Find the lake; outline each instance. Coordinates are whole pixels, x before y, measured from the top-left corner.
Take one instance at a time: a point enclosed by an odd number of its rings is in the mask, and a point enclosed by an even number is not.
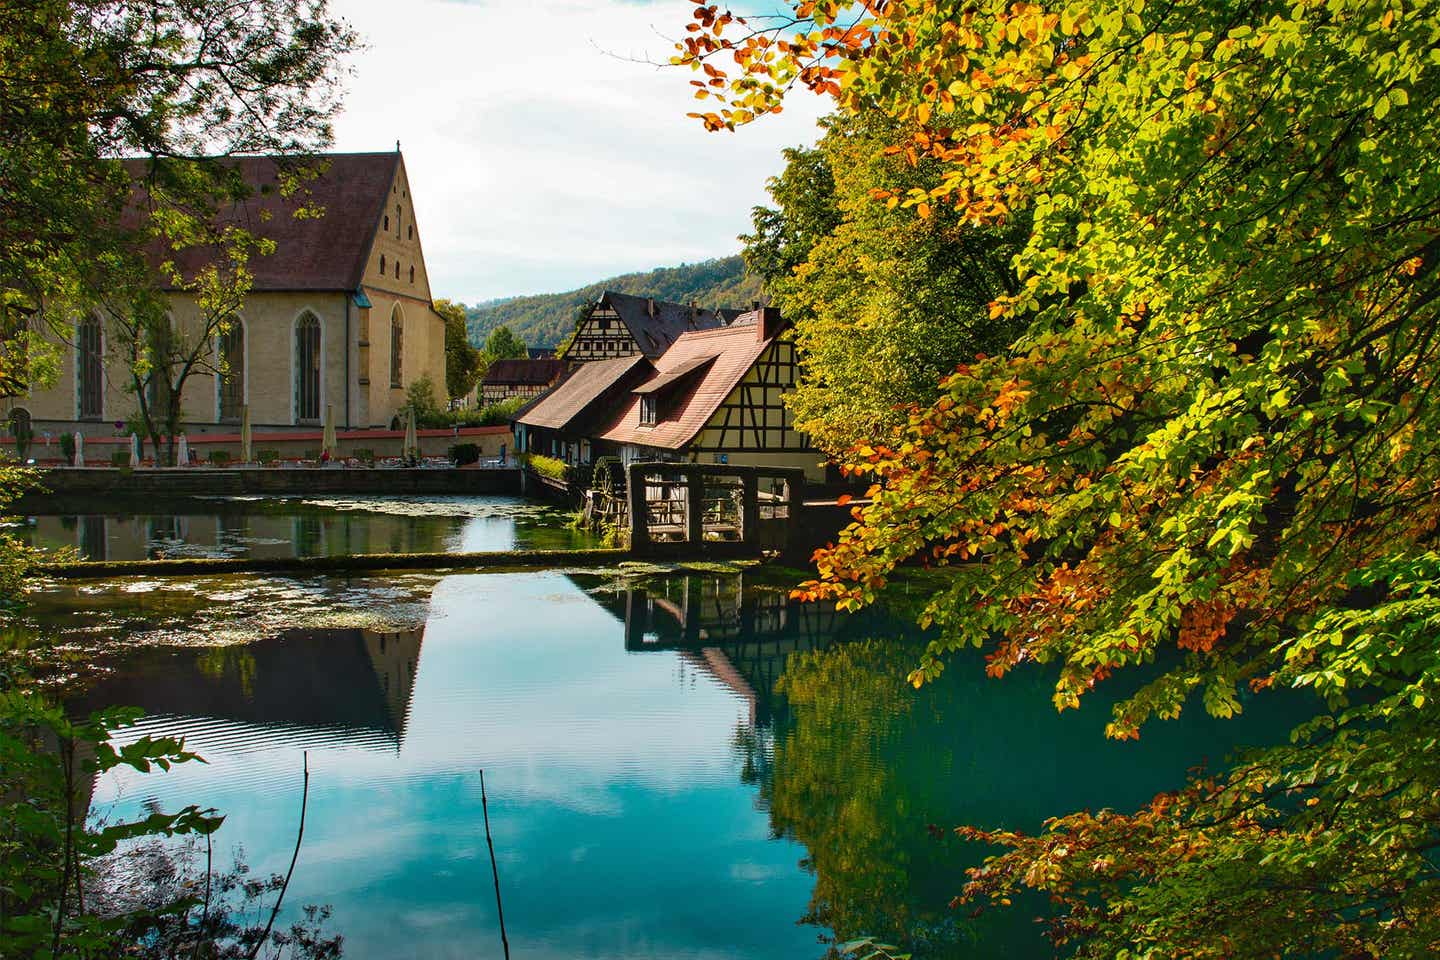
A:
[[[291,918],[307,903],[333,907],[326,930],[343,935],[348,958],[500,956],[499,928],[479,783],[482,768],[509,945],[515,958],[819,958],[834,940],[870,934],[903,942],[921,957],[1050,957],[1033,921],[1039,903],[975,917],[947,906],[984,850],[963,844],[947,829],[961,823],[1036,829],[1045,817],[1084,807],[1135,807],[1179,783],[1192,764],[1221,761],[1236,743],[1278,738],[1291,719],[1281,699],[1248,700],[1242,719],[1215,722],[1196,709],[1125,744],[1102,738],[1109,707],[1098,692],[1080,711],[1057,715],[1049,704],[1050,677],[1036,669],[989,681],[979,656],[958,655],[941,679],[916,692],[903,683],[925,640],[913,626],[880,610],[849,616],[788,600],[789,575],[762,571],[641,577],[595,572],[280,579],[248,577],[51,585],[36,592],[26,628],[93,651],[97,674],[71,704],[79,712],[114,702],[144,706],[149,716],[122,736],[180,735],[208,761],[163,773],[106,775],[91,787],[91,816],[111,818],[199,803],[227,815],[215,841],[223,862],[239,851],[254,873],[284,872],[293,850],[306,754],[310,771],[305,835],[286,905]]]
[[[517,549],[578,549],[596,545],[593,536],[569,526],[571,515],[555,507],[507,496],[349,496],[301,497],[255,496],[177,498],[173,500],[118,498],[25,518],[13,528],[21,540],[46,550],[73,549],[84,560],[130,560],[166,558],[301,557],[381,553],[487,552]]]

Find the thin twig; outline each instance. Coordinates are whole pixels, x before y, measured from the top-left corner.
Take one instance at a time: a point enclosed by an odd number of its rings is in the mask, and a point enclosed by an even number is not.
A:
[[[73,736],[62,735],[60,739],[60,754],[63,765],[64,803],[65,828],[62,871],[53,932],[52,955],[58,957],[67,905],[67,896],[70,884],[73,846],[74,787],[73,779],[74,745]]]
[[[306,809],[308,798],[308,750],[302,754],[304,769],[302,792],[302,803],[296,841],[289,868],[262,935],[256,942],[248,960],[256,960],[260,950],[269,937],[275,920],[281,906],[294,870],[303,838]]]
[[[480,773],[480,779],[482,790],[482,812],[492,867],[492,874],[494,882],[501,939],[505,960],[509,960],[510,956],[503,915],[503,908],[495,856],[488,818],[488,806],[484,783],[484,774],[481,768]]]
[[[213,857],[213,846],[211,833],[207,831],[205,835],[207,847],[207,861],[205,891],[200,924],[195,946],[192,952],[192,960],[199,957],[201,948],[205,941],[208,922],[208,914],[211,898],[211,885]]]

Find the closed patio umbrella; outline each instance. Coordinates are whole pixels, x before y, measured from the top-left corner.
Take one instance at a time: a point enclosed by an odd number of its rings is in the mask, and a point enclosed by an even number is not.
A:
[[[249,407],[245,404],[242,408],[242,418],[240,438],[241,450],[240,459],[242,463],[249,463],[252,459],[252,433]]]
[[[326,403],[325,414],[322,436],[322,450],[332,460],[336,459],[338,452],[338,446],[334,422],[333,404]]]
[[[419,449],[415,418],[415,412],[412,408],[407,415],[402,455],[407,458],[413,457],[419,459]]]
[[[75,443],[74,466],[79,467],[84,467],[84,455],[83,451],[84,443],[84,435],[77,431],[74,435],[75,439]]]
[[[130,455],[132,468],[138,468],[141,463],[141,444],[137,433],[132,432],[131,439],[131,446]]]
[[[179,435],[177,443],[177,466],[189,466],[189,452],[187,436],[183,433]]]

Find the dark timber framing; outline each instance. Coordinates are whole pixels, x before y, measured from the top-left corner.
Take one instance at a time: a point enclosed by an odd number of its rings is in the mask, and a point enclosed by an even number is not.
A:
[[[753,379],[748,375],[724,401],[699,436],[692,449],[704,453],[806,453],[814,450],[807,437],[793,428],[792,416],[783,401],[784,393],[794,389],[798,374],[794,344],[788,341],[776,341],[752,366]],[[717,435],[714,442],[706,443],[707,436],[713,431]]]

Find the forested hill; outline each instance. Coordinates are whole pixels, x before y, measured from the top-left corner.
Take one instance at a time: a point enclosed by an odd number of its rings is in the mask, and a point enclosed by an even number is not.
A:
[[[605,289],[682,303],[693,301],[703,307],[746,308],[759,294],[759,280],[746,275],[741,256],[734,256],[619,276],[563,293],[521,296],[467,309],[467,324],[471,342],[481,344],[492,329],[505,324],[530,347],[556,346],[572,332],[580,308],[597,299]]]

